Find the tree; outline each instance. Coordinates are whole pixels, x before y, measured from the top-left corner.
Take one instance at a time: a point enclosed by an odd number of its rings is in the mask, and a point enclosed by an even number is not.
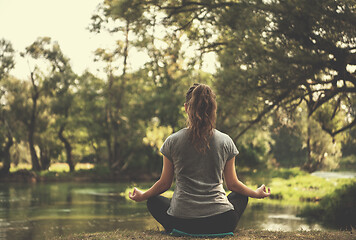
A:
[[[103,49],[97,49],[96,54],[97,60],[103,61],[107,63],[106,71],[108,82],[106,92],[107,101],[106,104],[105,124],[106,128],[106,141],[108,153],[110,169],[115,169],[120,172],[124,164],[124,160],[122,154],[122,147],[120,146],[119,133],[122,126],[123,118],[122,114],[120,113],[125,106],[125,98],[128,80],[127,75],[128,61],[130,42],[129,37],[134,28],[133,23],[134,19],[138,18],[141,14],[140,9],[130,9],[131,1],[123,0],[120,1],[109,1],[105,3],[111,7],[103,7],[99,10],[103,16],[99,14],[93,16],[93,23],[91,26],[91,31],[99,32],[103,29],[105,29],[112,33],[120,32],[123,36],[123,39],[117,40],[117,46],[115,50],[110,52]],[[122,60],[121,74],[119,76],[115,76],[113,63],[114,59],[118,59]],[[108,20],[102,18],[107,15],[111,15],[111,20],[118,24],[112,29],[108,28],[104,22]]]
[[[309,117],[306,110],[306,104],[301,104],[295,112],[290,112],[280,109],[273,114],[274,123],[270,127],[272,134],[272,138],[274,142],[272,145],[272,152],[278,164],[283,167],[299,167],[309,172],[311,172],[322,169],[333,169],[337,167],[341,153],[341,139],[336,139],[330,136],[327,132],[323,130],[321,125],[317,120],[319,113]],[[322,108],[328,106],[328,102],[321,107]]]
[[[5,104],[3,110],[4,115],[2,115],[6,117],[6,125],[1,125],[4,127],[6,126],[10,132],[11,137],[11,141],[16,147],[18,143],[25,142],[27,143],[28,137],[27,131],[27,127],[25,124],[26,120],[28,120],[30,106],[28,98],[29,86],[28,82],[24,82],[16,78],[10,76],[2,81],[2,88],[6,90],[3,99]],[[7,156],[11,157],[11,161],[16,165],[16,160],[13,155],[9,153]],[[12,147],[11,147],[11,153],[18,150]],[[5,133],[3,136],[4,137],[8,136]]]
[[[106,102],[105,94],[104,90],[106,85],[105,81],[95,76],[91,73],[86,71],[78,79],[79,82],[77,87],[78,91],[75,97],[75,110],[80,117],[77,117],[76,122],[76,128],[79,129],[86,133],[80,141],[82,146],[87,146],[92,150],[82,156],[84,161],[87,158],[93,158],[92,160],[99,164],[103,164],[108,157],[105,145],[106,133],[106,127],[104,123],[106,122],[106,112],[105,108]]]
[[[115,36],[124,36],[123,46],[129,43],[130,49],[135,48],[146,53],[149,57],[144,68],[132,73],[122,71],[116,78],[114,72],[118,72],[115,63],[119,59],[126,60],[124,52],[117,50],[111,51],[100,49],[97,52],[101,59],[107,62],[108,89],[112,89],[112,95],[108,94],[107,103],[107,110],[120,113],[117,118],[114,114],[105,114],[113,120],[107,119],[107,126],[112,125],[111,131],[105,131],[113,135],[117,134],[116,139],[122,139],[129,126],[131,130],[135,127],[142,130],[143,126],[146,134],[163,131],[170,129],[176,130],[185,125],[183,113],[184,93],[193,82],[192,66],[187,63],[184,53],[183,41],[184,35],[178,32],[174,32],[168,27],[164,29],[154,6],[148,9],[136,4],[140,1],[128,1],[108,1],[103,3],[97,14],[93,16],[92,30],[98,32],[106,29]],[[125,141],[119,142],[122,155],[129,148],[123,148],[131,139],[137,145],[142,144],[142,133],[136,131],[137,135],[126,136]],[[114,136],[111,141],[107,141],[108,150],[116,141]],[[124,105],[115,105],[115,100],[120,98],[118,102],[127,103]],[[146,152],[147,146],[136,146]],[[122,166],[127,166],[129,155],[127,155],[126,161]],[[129,25],[129,34],[125,31]],[[121,65],[125,70],[125,61]],[[156,126],[158,121],[162,128]],[[115,127],[116,122],[122,123]],[[132,36],[128,42],[127,36]],[[154,153],[158,156],[157,148]],[[122,85],[124,78],[126,85]],[[144,120],[143,124],[137,120]],[[112,101],[113,108],[109,107]],[[113,24],[107,25],[108,22]]]
[[[217,76],[216,85],[219,95],[224,96],[223,101],[232,103],[228,106],[242,106],[232,110],[222,111],[223,115],[228,114],[223,125],[230,131],[235,131],[234,138],[237,139],[254,125],[278,107],[285,106],[292,110],[303,101],[307,103],[309,116],[313,114],[324,104],[329,102],[335,110],[342,104],[349,106],[349,98],[356,93],[356,82],[354,70],[351,66],[355,64],[355,30],[353,22],[355,21],[355,6],[351,0],[344,0],[340,1],[330,0],[321,2],[316,0],[292,1],[285,0],[279,1],[246,0],[242,1],[210,1],[144,1],[136,4],[156,6],[166,14],[166,21],[180,29],[187,31],[201,26],[208,29],[213,28],[216,35],[202,34],[189,35],[194,40],[206,39],[201,49],[205,51],[214,51],[218,53],[221,66]],[[336,129],[324,129],[332,136],[355,126],[355,118]]]
[[[7,90],[4,85],[4,81],[8,78],[9,71],[14,68],[15,64],[14,59],[14,50],[10,42],[6,41],[5,39],[1,39],[0,42],[0,103],[0,125],[1,123],[0,132],[0,159],[3,163],[3,167],[0,170],[0,174],[6,174],[9,172],[11,160],[10,157],[10,149],[13,144],[13,138],[12,129],[10,125],[11,121],[9,115],[9,111],[8,104],[6,98]]]
[[[31,57],[33,61],[46,60],[46,63],[49,68],[49,73],[42,72],[38,63],[30,71],[31,88],[30,90],[32,103],[30,108],[31,110],[29,120],[24,118],[28,131],[28,140],[31,154],[31,158],[33,170],[47,169],[49,167],[51,155],[57,150],[51,148],[57,148],[54,140],[48,141],[49,137],[45,141],[40,137],[46,137],[45,131],[55,116],[55,120],[58,130],[58,138],[63,144],[66,150],[67,162],[71,171],[74,171],[74,164],[72,158],[72,146],[68,139],[64,133],[66,129],[71,112],[70,109],[73,102],[73,94],[72,90],[76,76],[73,72],[70,66],[69,61],[62,53],[58,43],[52,43],[49,37],[38,38],[38,39],[30,45],[22,55]],[[38,158],[35,146],[38,146],[40,151],[40,159]],[[36,138],[36,130],[39,134]]]
[[[31,157],[32,169],[36,171],[40,171],[41,167],[37,153],[35,147],[35,134],[38,117],[39,113],[38,104],[40,98],[43,93],[43,76],[40,71],[37,65],[31,69],[29,61],[28,62],[30,73],[30,83],[28,91],[30,95],[29,97],[31,100],[31,105],[28,107],[28,111],[23,112],[29,116],[22,119],[27,128],[28,137],[28,141]],[[25,53],[21,53],[22,57],[29,56],[35,59],[37,58],[37,46],[36,48],[37,42],[27,47]],[[25,106],[24,109],[27,109]],[[26,102],[23,103],[26,104]]]
[[[0,80],[4,79],[14,67],[15,66],[14,57],[14,53],[15,53],[11,43],[8,41],[4,39],[1,39],[0,42]]]
[[[335,111],[342,104],[349,106],[348,100],[356,91],[354,74],[348,66],[354,64],[355,55],[353,51],[355,44],[353,39],[355,31],[352,23],[355,16],[352,10],[354,6],[348,1],[328,1],[323,3],[316,1],[300,1],[296,2],[284,1],[264,3],[260,1],[245,1],[248,7],[236,6],[226,11],[223,21],[228,37],[222,38],[226,46],[219,54],[222,67],[219,77],[220,85],[227,84],[233,85],[237,90],[236,95],[242,94],[240,90],[254,94],[254,109],[246,111],[252,116],[252,120],[248,120],[237,137],[267,114],[281,106],[288,107],[290,112],[303,101],[307,104],[309,116],[313,114],[324,104],[328,102]],[[339,128],[328,130],[332,136],[354,126],[356,121],[354,119]],[[251,106],[248,102],[237,96],[238,102]],[[237,19],[231,18],[232,14],[238,15]],[[243,125],[244,121],[239,121],[237,124]],[[227,97],[232,96],[229,92]]]
[[[279,109],[272,115],[273,123],[270,127],[272,138],[274,142],[271,144],[272,148],[271,150],[273,155],[277,162],[278,166],[285,167],[302,167],[305,163],[307,158],[306,137],[306,133],[305,129],[307,129],[306,123],[305,119],[306,117],[303,111],[297,111],[293,114],[289,114],[283,110]]]
[[[58,125],[58,137],[63,144],[66,152],[66,160],[71,172],[74,171],[75,165],[72,158],[72,145],[69,139],[65,134],[65,130],[68,135],[70,131],[68,131],[70,118],[74,113],[71,109],[74,101],[74,94],[73,90],[75,87],[76,74],[72,70],[68,58],[64,56],[57,42],[51,43],[51,39],[47,38],[39,38],[36,42],[37,57],[41,57],[49,61],[51,68],[49,75],[46,80],[47,85],[46,88],[46,92],[51,98],[51,108],[52,112],[56,117],[56,125]]]

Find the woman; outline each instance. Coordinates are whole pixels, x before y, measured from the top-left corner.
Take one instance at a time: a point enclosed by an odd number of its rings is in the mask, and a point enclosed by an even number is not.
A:
[[[256,190],[252,190],[238,180],[235,169],[235,157],[239,152],[229,136],[215,129],[216,113],[217,106],[214,93],[209,86],[202,84],[194,84],[188,91],[186,95],[185,109],[188,115],[188,127],[180,130],[167,138],[160,150],[163,155],[163,167],[160,179],[148,190],[143,192],[135,188],[129,194],[129,198],[135,201],[142,201],[147,200],[148,209],[154,218],[169,232],[175,229],[188,233],[209,234],[233,232],[248,202],[248,197],[257,198],[262,198],[270,196],[270,190],[263,185]],[[172,200],[159,195],[170,188],[175,175],[176,185]],[[232,191],[227,197],[223,187],[223,175],[227,188]]]

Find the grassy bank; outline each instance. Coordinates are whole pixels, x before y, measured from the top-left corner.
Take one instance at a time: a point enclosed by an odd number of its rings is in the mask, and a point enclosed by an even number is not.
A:
[[[40,182],[115,182],[119,181],[121,182],[144,181],[152,181],[152,179],[156,179],[160,176],[152,172],[150,174],[138,171],[134,173],[127,172],[119,174],[111,171],[107,166],[90,164],[91,163],[80,163],[76,164],[75,171],[70,173],[68,164],[62,163],[55,163],[50,166],[48,170],[38,171],[33,171],[30,164],[21,164],[17,166],[12,166],[10,169],[10,173],[6,175],[0,175],[0,182],[27,182],[31,183]]]
[[[296,240],[308,240],[312,239],[317,240],[336,240],[334,239],[343,240],[352,240],[356,239],[356,232],[336,231],[307,231],[287,232],[283,232],[251,230],[242,230],[234,234],[235,235],[231,237],[226,237],[222,239],[255,240],[256,239],[273,240],[283,239]],[[196,239],[198,238],[184,237],[174,237],[161,233],[157,231],[145,231],[141,232],[135,231],[127,231],[118,231],[112,232],[79,234],[62,237],[55,238],[54,240],[147,240],[162,240],[185,239]]]
[[[356,179],[326,179],[309,174],[296,168],[286,169],[277,169],[266,171],[261,171],[251,174],[241,173],[244,182],[251,188],[256,188],[261,184],[265,184],[271,188],[272,193],[270,197],[264,200],[264,203],[275,204],[283,204],[299,206],[311,203],[318,203],[323,198],[329,194],[333,193],[336,189],[344,185],[353,183],[356,184]]]
[[[270,188],[272,193],[270,197],[262,201],[258,199],[250,199],[249,203],[263,203],[283,205],[303,206],[318,203],[326,196],[332,193],[337,189],[347,184],[356,184],[356,179],[326,179],[319,177],[310,175],[310,174],[295,168],[289,169],[280,169],[259,171],[254,173],[243,173],[241,178],[244,183],[253,189],[255,189],[262,184],[266,184]],[[141,185],[139,182],[128,187],[125,192],[121,192],[121,196],[128,198],[128,192],[131,191],[134,185],[142,190],[147,190],[146,186]],[[170,190],[163,194],[167,197],[172,197],[173,191],[173,186]]]
[[[245,184],[254,189],[262,184],[266,184],[272,191],[270,198],[263,200],[263,203],[283,205],[284,204],[298,206],[313,203],[317,203],[325,196],[335,191],[335,189],[343,185],[352,183],[356,184],[356,179],[325,179],[311,175],[297,168],[286,169],[282,168],[280,169],[266,169],[261,171],[241,170],[238,173],[239,177]],[[35,172],[30,170],[30,165],[14,167],[11,168],[11,173],[7,176],[1,178],[1,182],[74,182],[78,181],[91,182],[127,182],[127,187],[126,191],[119,193],[122,197],[128,198],[128,192],[135,186],[144,189],[149,187],[147,183],[152,182],[160,176],[138,173],[134,174],[135,178],[128,173],[114,174],[110,169],[104,166],[95,166],[91,164],[77,164],[75,172],[69,172],[69,168],[67,164],[61,163],[52,164],[48,171]],[[166,192],[166,197],[171,197],[173,193],[173,185],[171,191]],[[260,200],[251,199],[250,203],[260,203]]]

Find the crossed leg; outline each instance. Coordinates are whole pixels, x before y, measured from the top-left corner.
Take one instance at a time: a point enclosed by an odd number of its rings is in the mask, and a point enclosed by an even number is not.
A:
[[[167,232],[171,232],[174,227],[180,230],[186,231],[190,233],[213,233],[226,232],[233,231],[236,227],[247,205],[248,201],[248,197],[235,192],[231,192],[228,196],[229,202],[234,206],[234,210],[219,214],[210,217],[191,219],[183,219],[174,217],[167,214],[167,211],[170,205],[171,200],[162,196],[158,196],[152,197],[147,200],[147,206],[149,211],[154,218],[164,227]]]

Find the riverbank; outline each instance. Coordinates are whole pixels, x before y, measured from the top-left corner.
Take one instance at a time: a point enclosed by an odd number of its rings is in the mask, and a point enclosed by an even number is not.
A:
[[[277,240],[281,239],[296,240],[308,240],[312,239],[317,240],[336,240],[334,239],[343,240],[356,240],[356,231],[303,231],[289,232],[271,231],[249,230],[240,230],[232,236],[223,238],[223,239],[240,240],[261,240],[259,239],[268,240]],[[198,238],[184,237],[179,238],[170,236],[166,234],[163,234],[157,231],[128,231],[123,231],[108,232],[98,233],[84,233],[61,237],[54,238],[53,240],[92,240],[96,239],[115,240],[119,239],[122,240],[162,240],[185,239],[196,239]],[[216,238],[208,238],[211,239],[218,239]]]
[[[0,183],[0,197],[3,204],[0,209],[3,226],[3,231],[9,239],[56,239],[61,235],[65,236],[77,233],[82,233],[78,239],[137,239],[132,237],[140,236],[141,239],[161,239],[163,235],[158,235],[157,225],[147,212],[145,203],[136,203],[127,199],[128,193],[135,186],[142,189],[147,189],[153,183],[147,182],[109,182],[105,183],[89,181],[85,182],[42,182],[38,184]],[[273,239],[291,238],[299,229],[310,230],[331,231],[336,228],[325,228],[320,225],[320,221],[309,222],[302,218],[298,217],[298,213],[305,205],[316,206],[320,205],[325,193],[323,189],[336,186],[334,180],[325,182],[319,178],[293,170],[280,170],[272,172],[268,183],[276,193],[281,192],[273,199],[256,200],[252,198],[240,225],[241,229],[255,229],[251,239],[265,239],[264,235],[272,234],[281,237]],[[329,239],[315,231],[312,237],[309,232],[304,239]],[[125,238],[117,233],[111,233],[117,229],[126,229],[130,238]],[[284,236],[279,233],[267,232],[262,230],[279,231],[292,231],[291,235]],[[316,202],[304,200],[313,193],[313,199],[322,199]],[[238,233],[246,239],[250,236],[245,230]],[[289,186],[290,190],[278,191],[281,185]],[[140,234],[147,230],[154,230],[151,234]],[[273,175],[284,176],[278,179]],[[247,182],[255,185],[250,180],[246,178]],[[293,202],[289,196],[294,196]],[[340,236],[335,239],[345,239]],[[173,194],[171,190],[166,194]],[[265,171],[264,178],[268,175]],[[335,235],[330,235],[332,240]],[[252,176],[253,180],[258,176]],[[98,233],[89,234],[94,231]],[[298,206],[293,205],[298,202]]]
[[[352,183],[356,184],[356,178],[338,178],[328,179],[312,175],[297,168],[290,168],[288,169],[283,168],[279,169],[266,169],[259,171],[240,171],[238,174],[240,179],[247,185],[252,188],[256,188],[262,184],[266,184],[273,191],[269,198],[264,200],[264,203],[281,205],[285,204],[289,205],[300,206],[306,203],[317,203],[321,201],[323,197],[334,192],[339,187],[343,185]],[[76,171],[70,173],[67,164],[53,164],[49,170],[37,172],[29,169],[17,169],[4,176],[0,176],[0,182],[7,183],[54,183],[79,182],[87,183],[91,182],[96,183],[127,183],[127,189],[117,194],[128,199],[128,193],[134,186],[144,189],[152,183],[159,178],[159,173],[135,172],[116,173],[111,171],[107,167],[84,164],[77,164]],[[170,196],[173,194],[173,186],[171,190],[166,193]]]
[[[9,173],[5,175],[0,175],[0,181],[3,182],[12,183],[16,182],[21,183],[66,182],[144,182],[153,181],[159,178],[159,174],[155,173],[139,172],[141,171],[120,173],[112,172],[107,166],[95,166],[92,164],[77,164],[74,172],[70,172],[67,164],[58,163],[56,164],[52,164],[48,170],[36,171],[31,170],[31,166],[27,164],[22,164],[22,166],[11,168]]]

